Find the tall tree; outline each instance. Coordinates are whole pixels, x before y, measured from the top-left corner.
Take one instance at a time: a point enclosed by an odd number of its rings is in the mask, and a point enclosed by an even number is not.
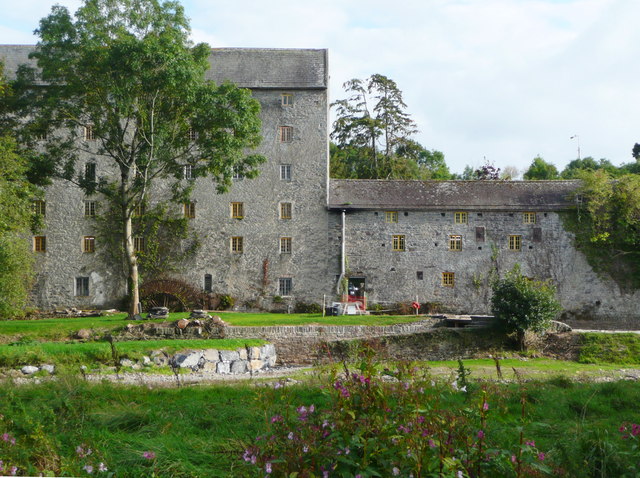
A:
[[[609,174],[614,175],[618,174],[618,169],[608,160],[604,157],[597,161],[591,156],[580,159],[576,159],[570,162],[561,173],[561,177],[564,179],[574,179],[579,178],[583,171],[594,171],[601,170],[605,171]]]
[[[427,149],[411,139],[412,135],[417,132],[416,124],[406,112],[406,105],[403,100],[402,93],[394,81],[380,74],[375,74],[366,80],[354,79],[345,83],[344,88],[351,96],[332,104],[336,109],[336,116],[331,137],[336,146],[332,148],[331,161],[332,177],[357,178],[434,179],[447,179],[451,177],[441,152]]]
[[[88,194],[101,193],[119,206],[130,294],[130,314],[135,315],[139,301],[138,284],[138,265],[132,237],[132,217],[137,206],[144,202],[154,181],[162,178],[171,180],[174,200],[187,201],[193,184],[181,181],[184,166],[189,166],[193,177],[212,176],[219,192],[229,188],[234,169],[250,178],[257,174],[256,166],[264,160],[262,156],[245,153],[260,143],[259,104],[248,91],[229,84],[216,85],[203,79],[211,48],[205,44],[193,45],[189,39],[189,24],[180,5],[173,1],[149,0],[86,0],[73,17],[65,7],[55,6],[36,31],[39,41],[32,56],[37,60],[38,69],[21,68],[14,86],[16,94],[13,105],[21,121],[18,127],[20,144],[38,147],[54,175],[75,182]],[[94,178],[94,170],[82,168],[78,161],[88,155],[95,157],[116,174]]]
[[[533,159],[531,164],[523,176],[525,180],[552,180],[560,178],[557,168],[553,164],[546,161],[542,157],[538,156]]]

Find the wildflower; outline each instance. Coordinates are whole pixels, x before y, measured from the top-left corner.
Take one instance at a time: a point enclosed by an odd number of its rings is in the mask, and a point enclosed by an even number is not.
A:
[[[459,470],[457,472],[456,478],[464,478],[463,472]]]
[[[305,445],[303,448],[303,453],[307,453],[309,449],[308,446]]]
[[[483,439],[485,435],[484,431],[483,430],[479,430],[477,434],[477,435],[479,439]]]
[[[356,474],[354,478],[362,478],[362,475],[360,474]]]
[[[289,440],[293,440],[294,439],[294,435],[293,432],[289,432],[289,434],[287,436]]]
[[[148,460],[152,460],[156,458],[156,456],[155,452],[151,451],[146,451],[143,453],[143,457]]]
[[[400,472],[400,471],[397,467],[393,467],[392,472],[394,477],[395,476],[399,476]]]
[[[310,404],[309,410],[308,408],[309,413],[313,413],[315,410],[315,406],[313,403],[311,406]]]
[[[344,450],[345,455],[348,455],[350,452],[349,446],[348,448],[347,446]]]
[[[93,466],[89,465],[85,465],[83,468],[88,474],[92,474],[93,470]]]
[[[4,471],[3,462],[4,461],[0,460],[0,472],[3,472]]]
[[[297,412],[300,414],[306,414],[307,412],[307,408],[305,406],[301,406],[297,408]]]
[[[512,463],[516,463],[517,460],[515,455],[512,455],[511,457],[511,461]]]
[[[327,470],[323,471],[323,478],[328,478],[329,476],[329,471],[325,471]]]
[[[482,408],[484,412],[485,411],[489,410],[489,406],[488,402],[485,401],[484,400]]]
[[[104,472],[108,471],[108,469],[104,463],[100,462],[98,468],[98,469],[100,472]]]
[[[429,447],[434,448],[436,447],[436,444],[434,440],[432,439],[431,438],[428,442]]]
[[[271,473],[272,471],[272,466],[270,462],[267,462],[265,465],[265,472],[267,473]]]
[[[540,461],[543,461],[545,458],[545,454],[543,452],[539,452],[537,456]]]
[[[243,456],[243,460],[246,462],[250,461],[251,454],[250,453],[248,449],[244,452]]]
[[[282,381],[279,381],[274,384],[274,389],[278,389],[283,387],[284,385]]]
[[[526,441],[525,444],[526,445],[531,447],[535,447],[535,442],[532,440],[528,440],[530,441]]]
[[[640,425],[636,424],[632,424],[632,430],[631,432],[632,436],[636,436],[640,435]]]
[[[252,462],[250,463],[255,465],[257,461],[257,457],[254,455],[252,455],[250,461]]]
[[[280,415],[273,415],[275,416],[271,417],[271,423],[283,422],[283,417]]]
[[[16,466],[12,466],[10,470],[9,469],[10,476],[16,476],[17,474],[17,468]]]

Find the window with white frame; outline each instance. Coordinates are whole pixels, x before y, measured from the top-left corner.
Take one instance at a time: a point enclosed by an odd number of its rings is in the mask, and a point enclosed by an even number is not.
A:
[[[284,202],[280,203],[280,219],[287,220],[291,219],[292,217],[292,203],[288,202]]]
[[[292,238],[290,237],[281,237],[280,240],[280,253],[283,254],[291,254],[292,250]]]
[[[281,296],[288,296],[291,294],[292,288],[292,278],[279,278],[279,282],[278,293]]]
[[[292,169],[291,164],[281,164],[280,167],[280,179],[284,181],[291,181],[292,177]]]
[[[189,165],[184,165],[183,170],[183,175],[184,179],[189,180],[194,180],[193,165],[187,164]]]
[[[243,237],[241,236],[235,236],[231,238],[231,245],[230,243],[232,253],[241,254],[244,252]]]
[[[281,96],[281,105],[284,106],[292,106],[293,104],[293,94],[289,93],[283,93]]]
[[[89,296],[89,277],[75,277],[75,296]]]
[[[143,253],[145,252],[146,244],[145,238],[140,236],[138,236],[133,238],[134,252],[137,253]]]
[[[94,253],[95,251],[95,237],[93,236],[85,236],[83,237],[82,246],[82,252],[87,253]]]
[[[96,138],[93,124],[88,124],[84,126],[83,135],[85,141],[94,141]]]
[[[293,127],[289,126],[279,126],[278,129],[279,142],[284,143],[292,142],[293,138]]]
[[[449,238],[449,250],[454,251],[461,251],[462,249],[462,236],[460,235],[450,235]]]
[[[231,217],[236,219],[240,219],[244,218],[244,206],[242,202],[232,202],[231,205]]]
[[[95,217],[96,215],[96,210],[97,208],[96,201],[90,200],[85,200],[84,203],[84,216],[87,217]]]

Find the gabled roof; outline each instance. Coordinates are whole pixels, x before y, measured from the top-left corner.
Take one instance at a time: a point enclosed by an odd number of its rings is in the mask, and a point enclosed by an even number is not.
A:
[[[462,181],[419,181],[397,180],[340,180],[332,179],[330,183],[329,209],[353,210],[391,209],[408,210],[449,210],[453,209],[486,210],[516,210],[549,211],[566,209],[573,205],[569,197],[579,185],[579,181],[512,181],[490,180]]]
[[[237,48],[212,49],[209,59],[210,69],[205,73],[205,77],[219,84],[225,81],[230,81],[241,87],[250,88],[310,89],[323,89],[328,87],[328,53],[326,49],[259,49]],[[27,55],[35,49],[34,45],[0,45],[0,58],[5,64],[5,74],[8,78],[13,79],[18,66],[25,63],[35,66],[35,60],[29,60]]]

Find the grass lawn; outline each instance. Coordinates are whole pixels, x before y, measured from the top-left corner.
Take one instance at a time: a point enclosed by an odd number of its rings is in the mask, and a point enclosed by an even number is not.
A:
[[[0,343],[9,343],[23,338],[44,341],[58,341],[68,339],[77,331],[81,329],[88,329],[105,333],[123,328],[130,321],[126,320],[128,314],[122,313],[99,317],[71,318],[66,317],[28,320],[0,320]],[[340,316],[322,317],[322,314],[280,314],[258,313],[216,312],[211,315],[219,315],[225,322],[235,326],[262,326],[319,324],[326,325],[390,325],[400,323],[409,323],[421,319],[414,316]],[[171,313],[168,320],[173,321],[181,318],[188,317],[189,313]],[[143,321],[161,323],[167,320]]]

